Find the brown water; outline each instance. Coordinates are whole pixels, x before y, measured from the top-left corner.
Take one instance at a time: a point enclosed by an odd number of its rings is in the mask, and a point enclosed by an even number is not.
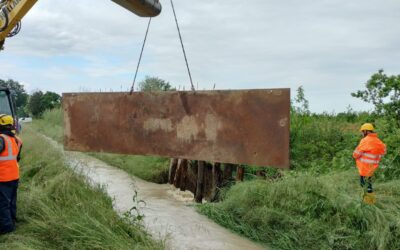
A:
[[[162,185],[148,182],[142,180],[134,177],[119,169],[111,166],[97,159],[82,153],[65,151],[64,156],[67,163],[71,167],[77,172],[87,177],[89,182],[93,185],[102,185],[110,197],[114,200],[113,204],[115,209],[118,213],[122,214],[132,208],[135,204],[133,198],[135,190],[138,192],[138,199],[146,202],[145,206],[140,209],[140,213],[144,215],[143,221],[146,229],[156,239],[165,241],[167,249],[262,249],[264,248],[244,238],[240,237],[215,223],[206,217],[197,213],[194,208],[189,205],[193,204],[193,196],[188,192],[182,192],[167,184]],[[56,147],[63,151],[61,146],[51,139],[47,138]]]

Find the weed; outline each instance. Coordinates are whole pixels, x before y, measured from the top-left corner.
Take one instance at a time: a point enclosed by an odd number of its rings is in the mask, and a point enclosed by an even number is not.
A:
[[[146,206],[146,202],[143,200],[139,200],[137,191],[135,190],[132,198],[133,202],[134,205],[127,211],[124,214],[123,212],[123,217],[132,224],[135,225],[141,226],[143,224],[141,224],[144,218],[144,214],[143,214],[139,211],[144,207]]]

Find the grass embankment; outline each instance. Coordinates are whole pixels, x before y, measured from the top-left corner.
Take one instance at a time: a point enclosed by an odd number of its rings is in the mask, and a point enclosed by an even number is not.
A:
[[[395,180],[376,185],[378,200],[376,206],[365,205],[361,201],[361,189],[358,185],[355,170],[330,174],[318,177],[302,173],[295,176],[288,176],[278,181],[249,181],[234,186],[226,193],[222,202],[213,204],[206,204],[199,207],[200,212],[208,216],[220,224],[230,229],[256,241],[263,242],[278,249],[400,249],[400,180]]]
[[[90,155],[99,159],[111,165],[121,169],[144,180],[159,183],[167,183],[169,160],[164,158],[148,156],[139,156],[103,153],[90,153]],[[44,113],[43,119],[34,120],[33,125],[35,129],[61,143],[63,142],[63,127],[62,123],[63,117],[62,109],[55,109]]]
[[[370,114],[345,114],[341,116],[325,114],[319,115],[299,114],[293,113],[291,117],[291,171],[285,172],[275,170],[266,172],[271,177],[266,180],[251,180],[223,190],[221,202],[213,204],[205,204],[198,207],[200,212],[208,216],[220,224],[251,239],[278,249],[400,249],[400,157],[396,157],[400,151],[400,129],[394,129],[392,125],[383,119],[373,119],[378,128],[379,135],[388,146],[388,155],[385,156],[377,173],[374,185],[378,203],[373,207],[361,203],[361,189],[358,183],[358,174],[351,155],[360,138],[357,130],[360,124],[371,120]],[[141,166],[142,170],[150,167],[145,161]],[[118,156],[112,160],[123,162]]]
[[[18,216],[20,221],[17,225],[16,233],[0,236],[0,249],[162,249],[162,245],[151,240],[141,227],[121,218],[113,211],[111,198],[107,197],[101,188],[92,188],[86,184],[84,178],[76,174],[64,164],[62,155],[44,139],[27,126],[21,134],[24,142],[23,157],[21,164],[21,175],[18,202]]]
[[[400,129],[395,129],[383,120],[375,120],[380,136],[388,146],[388,153],[384,158],[377,173],[374,186],[378,201],[374,207],[361,202],[362,190],[358,183],[358,172],[354,166],[352,152],[360,139],[357,129],[363,121],[350,122],[337,116],[324,115],[316,116],[311,115],[303,116],[293,114],[291,128],[291,151],[292,171],[283,173],[283,178],[243,182],[224,192],[221,203],[199,205],[199,211],[222,225],[251,239],[265,243],[277,249],[400,249],[400,160],[398,156],[400,149]]]

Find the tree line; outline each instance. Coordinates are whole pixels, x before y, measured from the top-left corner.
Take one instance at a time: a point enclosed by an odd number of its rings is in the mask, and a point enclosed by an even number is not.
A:
[[[26,117],[31,116],[35,118],[40,118],[45,111],[50,109],[59,108],[61,105],[62,97],[58,94],[54,92],[49,91],[43,92],[41,90],[37,90],[30,94],[28,94],[25,88],[22,84],[17,81],[11,79],[5,80],[0,79],[0,87],[4,87],[8,88],[12,91],[14,98],[16,107],[17,115],[20,117]],[[143,81],[139,82],[139,91],[162,91],[175,90],[170,83],[157,77],[151,77],[147,76]]]
[[[395,75],[389,76],[384,73],[384,70],[379,70],[377,73],[373,74],[365,84],[365,89],[350,94],[354,97],[359,98],[366,102],[371,103],[375,106],[374,115],[379,116],[383,116],[391,122],[396,127],[400,127],[400,75]],[[61,106],[61,96],[54,92],[48,91],[44,92],[37,90],[29,95],[22,84],[17,81],[11,79],[7,80],[0,79],[0,87],[7,87],[13,91],[16,105],[17,113],[20,117],[31,115],[34,117],[40,117],[45,110],[56,108]],[[144,80],[139,83],[139,91],[161,91],[176,90],[170,83],[157,77],[151,77],[147,76]],[[308,100],[305,100],[304,89],[300,86],[294,101],[300,106],[296,107],[292,106],[292,111],[305,115],[310,114]]]
[[[20,117],[24,117],[31,116],[36,118],[41,117],[45,110],[61,107],[61,96],[54,92],[49,91],[43,92],[41,90],[37,90],[30,94],[27,93],[23,85],[17,81],[11,79],[5,80],[0,79],[0,87],[4,87],[10,89],[13,95],[15,103],[17,115]]]

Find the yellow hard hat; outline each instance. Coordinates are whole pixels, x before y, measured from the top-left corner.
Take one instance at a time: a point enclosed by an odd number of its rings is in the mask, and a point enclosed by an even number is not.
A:
[[[374,126],[370,123],[366,123],[361,126],[360,131],[365,131],[363,130],[372,131],[374,130]]]
[[[14,120],[12,116],[4,114],[1,114],[0,117],[0,126],[13,126],[14,124]]]

